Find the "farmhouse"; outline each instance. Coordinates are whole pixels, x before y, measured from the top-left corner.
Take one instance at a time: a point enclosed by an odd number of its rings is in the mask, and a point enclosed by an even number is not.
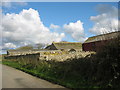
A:
[[[98,51],[101,47],[109,42],[115,38],[116,38],[120,35],[120,31],[116,31],[118,32],[107,33],[109,34],[104,34],[96,36],[90,37],[82,44],[82,47],[83,51]]]
[[[45,48],[45,49],[52,50],[65,50],[70,51],[68,50],[73,51],[77,50],[81,51],[82,49],[82,43],[78,42],[53,42],[53,43]]]

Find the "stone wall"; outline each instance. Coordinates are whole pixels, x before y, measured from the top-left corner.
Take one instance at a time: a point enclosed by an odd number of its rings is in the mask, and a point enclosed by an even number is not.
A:
[[[51,60],[60,61],[66,61],[68,59],[78,58],[82,58],[88,56],[92,55],[90,54],[95,54],[95,52],[91,52],[77,51],[68,52],[70,51],[53,50],[49,50],[51,51],[42,51],[39,53],[26,54],[22,55],[9,55],[5,57],[5,59],[16,60],[20,63],[29,64],[35,64],[35,65],[39,63],[38,61],[44,60],[47,61]]]
[[[39,60],[43,60],[50,61],[48,60],[62,61],[67,61],[65,60],[70,59],[77,58],[75,59],[80,58],[82,58],[87,57],[93,54],[95,54],[95,52],[87,52],[82,51],[78,52],[68,52],[64,53],[66,52],[58,54],[55,54],[51,55],[53,54],[46,55],[42,54],[44,55],[40,55]]]
[[[41,53],[34,53],[36,54],[31,54],[21,55],[17,55],[5,56],[5,59],[14,60],[14,61],[18,61],[18,63],[28,64],[32,64],[37,65],[39,60],[40,54]]]

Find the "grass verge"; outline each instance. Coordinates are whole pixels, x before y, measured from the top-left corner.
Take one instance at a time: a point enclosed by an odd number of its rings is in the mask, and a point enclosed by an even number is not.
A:
[[[3,60],[3,64],[10,66],[28,73],[35,76],[39,77],[52,82],[62,85],[66,87],[78,90],[78,88],[120,88],[120,57],[119,53],[120,49],[119,44],[119,40],[115,40],[115,41],[102,48],[101,51],[97,52],[97,54],[90,57],[75,59],[77,58],[67,60],[67,61],[62,62],[52,61],[38,61],[38,62],[35,66],[35,64],[29,62],[26,64],[22,62],[13,60]]]
[[[54,62],[42,62],[41,61],[40,66],[36,67],[31,66],[33,65],[28,65],[20,64],[16,61],[5,60],[4,59],[2,63],[5,65],[7,65],[20,70],[30,74],[37,77],[47,80],[56,84],[58,84],[64,86],[68,88],[75,88],[73,89],[77,88],[81,88],[92,87],[87,85],[87,84],[85,85],[86,82],[83,80],[84,79],[79,76],[75,77],[74,77],[75,75],[72,76],[71,74],[69,75],[68,76],[65,70],[64,72],[64,68],[66,67],[61,68],[63,67],[59,67],[60,65],[64,66],[62,64],[64,63],[56,62],[52,61]]]

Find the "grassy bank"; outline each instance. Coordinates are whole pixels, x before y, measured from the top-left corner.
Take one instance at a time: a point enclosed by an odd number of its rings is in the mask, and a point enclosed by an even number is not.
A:
[[[120,51],[119,44],[119,40],[116,40],[112,43],[111,43],[104,47],[98,52],[97,53],[97,54],[90,57],[82,58],[77,59],[75,58],[71,60],[70,59],[66,61],[62,62],[50,61],[40,61],[37,65],[31,64],[27,64],[19,63],[18,61],[8,60],[3,60],[3,64],[8,65],[15,68],[19,69],[25,72],[29,73],[33,75],[47,80],[73,89],[84,88],[119,88],[120,86],[120,62],[119,57],[120,59],[119,52]]]
[[[69,88],[81,88],[90,87],[92,86],[88,86],[82,77],[79,77],[81,76],[76,74],[73,72],[77,72],[73,70],[74,71],[70,71],[70,67],[68,68],[67,66],[69,65],[65,66],[64,67],[65,63],[56,62],[52,61],[53,62],[48,62],[44,61],[40,63],[40,66],[34,67],[31,65],[26,65],[20,64],[16,61],[7,61],[9,60],[5,61],[4,59],[3,64],[4,64],[12,67],[23,71],[35,76],[39,77],[52,82],[58,84],[62,85]],[[66,71],[65,69],[66,67]]]

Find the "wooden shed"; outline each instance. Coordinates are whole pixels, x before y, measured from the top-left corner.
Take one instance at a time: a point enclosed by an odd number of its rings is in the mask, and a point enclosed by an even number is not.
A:
[[[83,51],[98,51],[101,47],[105,45],[109,42],[110,42],[115,38],[116,38],[120,35],[120,31],[116,31],[118,32],[114,32],[100,35],[96,36],[90,37],[82,44],[82,47]]]

